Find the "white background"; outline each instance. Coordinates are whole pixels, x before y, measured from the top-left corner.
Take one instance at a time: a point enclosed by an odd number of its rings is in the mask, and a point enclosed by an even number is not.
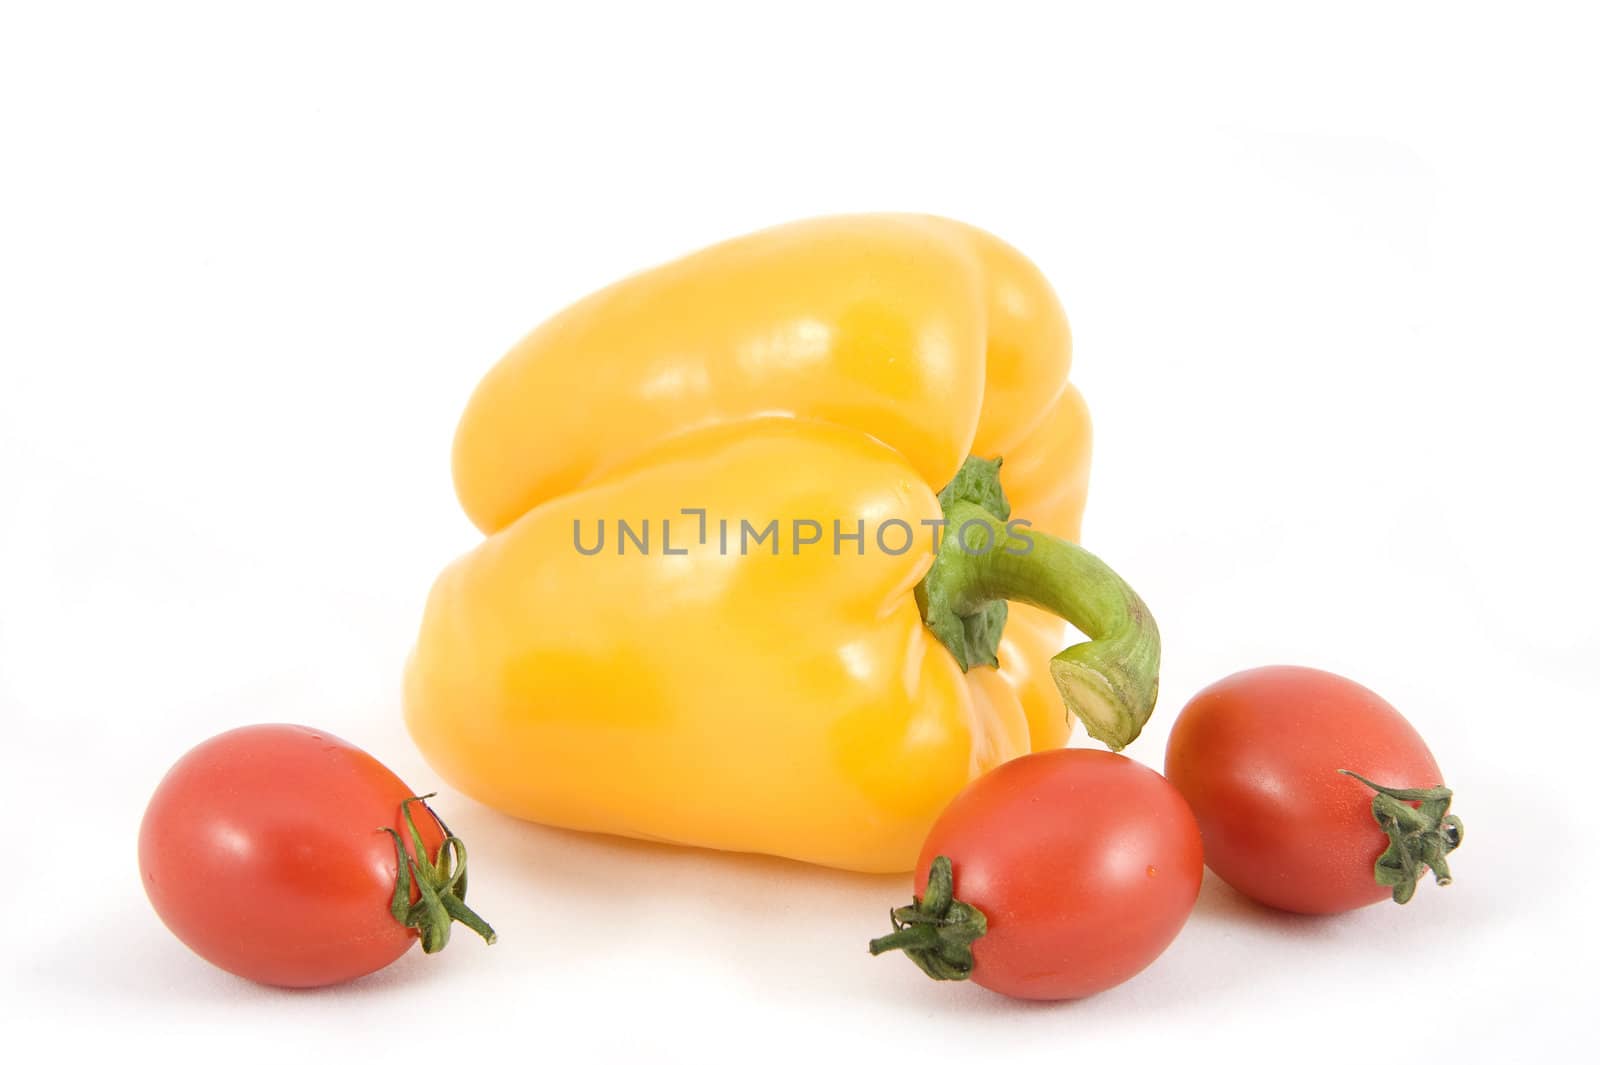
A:
[[[341,1048],[369,1060],[578,1061],[628,1052],[671,1060],[1006,1059],[1486,1060],[1592,1034],[1594,833],[1580,798],[1596,743],[1594,510],[1597,246],[1594,35],[1571,8],[1378,5],[1224,7],[801,4],[708,10],[679,3],[537,15],[482,7],[147,5],[7,5],[0,24],[0,702],[8,834],[3,979],[8,1050],[186,1060],[330,1060]],[[432,575],[475,540],[447,478],[453,421],[475,380],[522,333],[573,298],[624,273],[747,229],[816,213],[877,208],[942,212],[991,228],[1032,255],[1057,285],[1075,325],[1077,379],[1097,416],[1096,465],[1085,539],[1143,590],[1167,637],[1162,706],[1132,755],[1159,767],[1168,726],[1189,693],[1236,668],[1287,660],[1347,672],[1397,702],[1431,741],[1468,827],[1454,886],[1333,920],[1274,915],[1209,878],[1192,921],[1169,952],[1136,981],[1077,1005],[1037,1006],[924,980],[909,964],[864,953],[910,881],[581,836],[513,822],[448,792],[439,806],[473,848],[473,902],[502,932],[492,950],[467,937],[344,989],[294,994],[251,986],[198,962],[164,931],[141,896],[133,840],[145,800],[171,760],[217,730],[262,719],[314,722],[376,752],[419,790],[435,783],[399,723],[398,674]]]

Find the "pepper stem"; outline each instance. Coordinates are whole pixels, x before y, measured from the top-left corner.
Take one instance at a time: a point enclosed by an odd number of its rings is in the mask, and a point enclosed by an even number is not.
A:
[[[478,934],[490,945],[497,941],[495,931],[465,904],[466,884],[466,846],[425,804],[430,795],[405,798],[400,807],[413,850],[409,852],[400,834],[393,827],[380,828],[392,837],[396,850],[397,870],[395,890],[391,900],[391,914],[403,925],[417,930],[425,953],[431,954],[443,949],[448,941],[452,922],[458,920]],[[430,860],[410,808],[413,803],[421,803],[440,827],[445,839]],[[415,903],[410,902],[413,882],[420,896]]]
[[[977,907],[955,899],[953,895],[953,869],[948,857],[940,855],[931,862],[926,892],[920,898],[914,897],[912,905],[891,910],[890,917],[896,931],[869,942],[869,952],[874,956],[893,950],[901,950],[930,977],[936,980],[965,980],[970,976],[974,962],[971,945],[987,932],[987,918]]]
[[[1419,880],[1431,868],[1439,885],[1444,886],[1453,882],[1445,856],[1461,844],[1464,831],[1460,818],[1448,813],[1453,795],[1452,789],[1442,786],[1420,789],[1399,789],[1380,785],[1350,770],[1340,769],[1341,773],[1352,777],[1376,792],[1372,805],[1373,817],[1389,838],[1389,846],[1375,862],[1374,875],[1377,883],[1393,888],[1393,901],[1403,905],[1413,897]]]
[[[1066,709],[1081,720],[1089,734],[1117,751],[1136,739],[1153,710],[1158,690],[1160,635],[1153,617],[1137,593],[1101,560],[1074,543],[1031,529],[1025,521],[1007,521],[1010,511],[998,484],[999,460],[971,459],[940,496],[946,519],[945,533],[933,565],[916,592],[925,622],[966,671],[974,664],[994,665],[1007,600],[1027,603],[1052,612],[1077,627],[1090,640],[1069,647],[1054,656],[1049,667]]]

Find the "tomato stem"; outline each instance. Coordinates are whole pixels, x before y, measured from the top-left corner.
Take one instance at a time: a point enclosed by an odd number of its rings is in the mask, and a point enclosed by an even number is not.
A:
[[[391,914],[403,925],[417,930],[425,953],[431,954],[443,949],[448,942],[452,921],[459,921],[481,936],[489,945],[497,941],[495,931],[465,904],[467,854],[465,845],[425,803],[434,794],[406,798],[399,806],[413,850],[408,852],[400,833],[388,825],[380,829],[392,837],[396,850],[397,869],[395,890],[391,900]],[[412,803],[421,803],[441,829],[445,839],[430,860],[410,808]],[[420,897],[414,904],[411,900],[413,883]]]
[[[1394,902],[1404,904],[1413,897],[1419,880],[1431,868],[1438,885],[1445,886],[1453,882],[1445,856],[1461,844],[1464,832],[1460,818],[1448,812],[1453,796],[1452,790],[1444,786],[1416,789],[1401,789],[1380,785],[1350,770],[1340,769],[1341,773],[1352,777],[1376,792],[1371,806],[1374,819],[1389,838],[1389,846],[1375,862],[1374,877],[1379,884],[1391,887]]]
[[[944,534],[932,566],[916,592],[925,623],[952,653],[964,671],[975,665],[995,666],[1008,600],[1039,606],[1078,627],[1090,640],[1066,648],[1051,659],[1050,671],[1066,709],[1082,721],[1088,734],[1118,751],[1138,737],[1156,702],[1161,645],[1159,631],[1149,609],[1129,585],[1099,558],[1073,543],[1008,520],[1011,512],[998,480],[1000,461],[971,458],[939,496],[945,519]]]
[[[930,977],[936,980],[965,980],[970,976],[974,962],[971,945],[987,932],[987,918],[977,907],[955,899],[953,893],[953,870],[949,858],[941,855],[931,863],[926,891],[920,898],[914,897],[912,905],[891,910],[890,915],[895,931],[869,942],[869,953],[875,956],[893,950],[901,950]]]

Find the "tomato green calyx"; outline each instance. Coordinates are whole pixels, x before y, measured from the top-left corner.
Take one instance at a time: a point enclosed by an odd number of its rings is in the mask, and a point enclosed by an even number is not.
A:
[[[467,854],[465,845],[425,803],[434,794],[406,798],[401,804],[401,813],[407,827],[413,851],[408,852],[400,834],[391,827],[381,828],[394,839],[398,871],[390,912],[403,925],[417,930],[425,953],[436,953],[448,944],[452,921],[459,921],[482,937],[488,945],[495,943],[497,938],[495,931],[465,904]],[[414,803],[421,803],[438,824],[445,840],[430,860],[409,808]],[[421,897],[414,903],[410,902],[413,882]]]
[[[1006,600],[1026,603],[1051,612],[1075,626],[1090,639],[1067,648],[1050,659],[1050,671],[1066,709],[1082,721],[1088,734],[1117,751],[1138,737],[1157,700],[1161,636],[1150,611],[1134,590],[1102,561],[1074,543],[1031,529],[1026,521],[1014,520],[997,476],[1002,461],[969,457],[955,478],[938,494],[946,523],[933,565],[915,591],[925,623],[964,669],[998,665],[998,647],[1007,615]]]
[[[1431,869],[1438,884],[1444,886],[1453,882],[1445,856],[1461,844],[1464,831],[1460,818],[1448,812],[1453,796],[1451,789],[1441,786],[1418,789],[1401,789],[1382,786],[1350,770],[1340,769],[1341,773],[1352,777],[1375,791],[1372,807],[1374,819],[1389,838],[1389,846],[1374,864],[1374,876],[1379,884],[1392,887],[1394,902],[1404,904],[1414,896],[1417,883],[1427,870]]]
[[[987,918],[977,907],[955,899],[953,895],[953,872],[950,860],[941,854],[931,863],[926,891],[921,898],[914,897],[912,905],[891,910],[890,916],[895,932],[870,941],[869,952],[874,956],[893,950],[901,950],[930,977],[936,980],[964,980],[969,978],[973,967],[972,943],[987,933]]]

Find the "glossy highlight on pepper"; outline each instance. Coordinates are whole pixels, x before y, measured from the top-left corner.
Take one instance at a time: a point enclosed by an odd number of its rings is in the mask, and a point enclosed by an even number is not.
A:
[[[1037,268],[1000,239],[958,222],[911,214],[813,219],[744,236],[625,279],[556,315],[513,348],[479,384],[457,429],[453,472],[462,506],[488,539],[444,570],[432,589],[406,679],[406,723],[431,765],[464,792],[512,815],[554,825],[885,872],[911,869],[928,826],[966,782],[1019,754],[1063,745],[1071,725],[1064,698],[1114,747],[1135,736],[1154,699],[1159,640],[1146,608],[1118,577],[1075,544],[1087,485],[1090,429],[1084,402],[1068,381],[1071,335],[1057,298]],[[911,551],[726,551],[696,535],[695,509],[718,518],[880,525],[992,520],[999,538],[1012,512],[1052,545],[1042,562],[966,555],[919,539]],[[573,548],[574,529],[670,516],[673,553],[637,551],[615,542],[590,556]],[[1057,655],[1070,636],[1064,617],[1093,638]]]

